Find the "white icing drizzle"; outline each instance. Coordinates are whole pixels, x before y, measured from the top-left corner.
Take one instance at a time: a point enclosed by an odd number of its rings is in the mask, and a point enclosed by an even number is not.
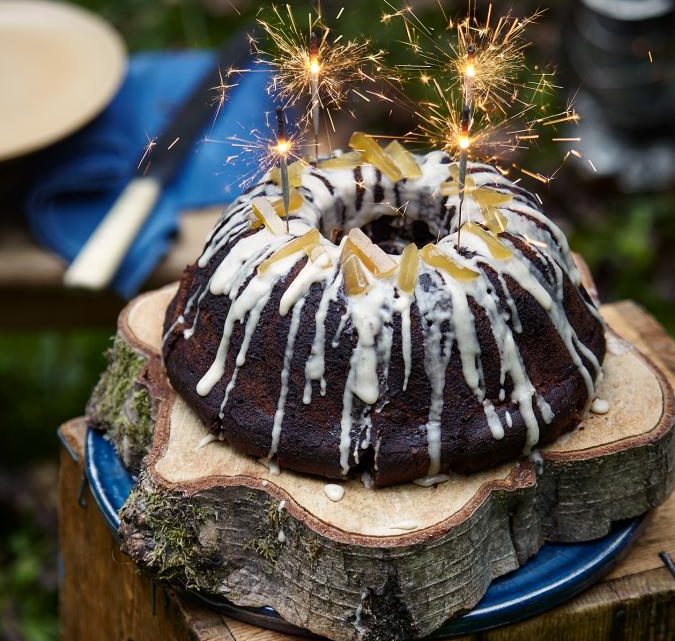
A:
[[[211,443],[219,440],[217,436],[213,434],[208,434],[202,438],[199,442],[196,449],[201,449],[205,447]]]
[[[412,363],[411,326],[410,310],[413,300],[413,296],[410,296],[403,292],[398,291],[399,297],[396,299],[394,309],[401,315],[401,330],[402,352],[404,363],[404,375],[403,390],[406,391],[410,375]]]
[[[294,352],[294,346],[300,322],[302,310],[304,306],[305,299],[303,298],[294,306],[287,341],[281,378],[281,387],[277,407],[274,418],[272,433],[272,440],[267,459],[271,460],[275,456],[278,447],[284,415],[287,394],[288,392],[288,382],[291,364]]]
[[[339,259],[342,248],[322,238],[325,254],[314,263],[302,251],[278,261],[261,274],[259,264],[291,240],[314,228],[341,228],[346,232],[405,206],[407,220],[424,220],[435,235],[440,223],[439,183],[448,180],[450,168],[445,153],[434,152],[418,158],[423,177],[394,184],[370,166],[361,166],[363,190],[358,204],[352,169],[305,168],[299,190],[307,197],[301,207],[290,216],[288,235],[276,236],[264,227],[252,232],[249,223],[252,198],[263,195],[279,196],[279,187],[264,181],[231,205],[209,240],[197,265],[203,270],[226,247],[207,285],[193,292],[165,339],[195,313],[183,336],[188,341],[193,334],[205,295],[226,296],[231,300],[215,359],[197,384],[197,392],[204,397],[212,393],[225,374],[232,335],[237,324],[244,324],[243,336],[221,404],[221,416],[236,384],[239,369],[245,365],[248,348],[275,287],[283,287],[278,312],[282,318],[292,310],[268,457],[263,461],[273,473],[278,470],[273,460],[279,445],[297,333],[301,323],[314,322],[314,336],[304,367],[303,404],[312,403],[313,383],[318,382],[321,395],[326,395],[326,323],[331,305],[343,308],[339,326],[330,344],[334,350],[342,347],[344,332],[354,342],[342,397],[339,446],[341,472],[350,473],[350,455],[358,465],[361,452],[373,447],[375,471],[381,438],[372,439],[371,411],[380,412],[388,401],[388,380],[396,313],[400,317],[402,356],[404,367],[403,392],[408,388],[412,369],[411,314],[419,313],[424,339],[424,367],[431,391],[425,428],[429,462],[427,474],[418,484],[434,484],[448,479],[441,469],[446,373],[453,349],[457,349],[463,380],[481,406],[494,439],[502,439],[514,423],[511,404],[515,405],[526,427],[526,453],[539,441],[539,421],[552,422],[552,410],[529,379],[516,338],[523,330],[516,304],[506,280],[516,282],[546,313],[585,383],[590,404],[602,370],[596,356],[581,342],[569,322],[562,304],[565,276],[577,286],[580,278],[563,233],[540,211],[535,201],[488,165],[469,165],[474,183],[509,193],[514,197],[500,209],[510,235],[528,242],[540,261],[550,268],[547,276],[505,234],[500,240],[513,253],[510,259],[496,260],[483,240],[475,234],[462,234],[462,254],[455,249],[456,232],[447,235],[437,246],[455,262],[480,274],[476,280],[462,281],[420,262],[419,280],[412,295],[397,290],[394,277],[373,279],[366,294],[345,297]],[[496,398],[488,398],[473,306],[480,308],[490,323],[499,355],[500,385]],[[313,318],[303,317],[306,296],[315,283],[322,289]],[[470,197],[464,203],[465,220],[482,222],[481,210]],[[458,207],[458,197],[447,198],[445,207]],[[500,287],[496,288],[484,273],[488,267]],[[292,280],[288,277],[299,261],[305,261]],[[591,314],[600,318],[593,304],[584,301]],[[376,183],[383,200],[375,204]]]
[[[529,455],[529,460],[534,464],[536,475],[540,476],[543,474],[545,462],[543,457],[541,453],[538,449],[533,449]]]
[[[450,480],[450,476],[446,474],[437,474],[433,476],[427,476],[414,480],[413,483],[422,487],[431,487],[436,485],[442,483],[446,482]]]
[[[261,458],[257,461],[266,467],[271,475],[276,476],[280,475],[280,468],[278,464],[274,461],[269,460],[264,458]]]
[[[303,401],[306,405],[311,402],[312,390],[312,381],[320,380],[321,395],[325,395],[326,385],[324,376],[325,370],[325,324],[330,303],[338,301],[338,296],[342,283],[342,273],[337,271],[337,264],[336,269],[331,276],[332,280],[331,284],[325,287],[315,316],[315,332],[310,355],[305,366],[305,387]]]

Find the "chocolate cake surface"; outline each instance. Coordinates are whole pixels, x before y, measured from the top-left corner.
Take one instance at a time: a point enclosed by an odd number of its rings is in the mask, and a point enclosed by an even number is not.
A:
[[[372,165],[338,166],[329,162],[294,167],[294,207],[287,221],[268,221],[257,197],[273,205],[282,192],[271,174],[229,206],[214,230],[198,262],[187,269],[166,315],[163,355],[170,382],[214,435],[271,466],[332,478],[361,474],[381,486],[409,481],[438,482],[451,472],[470,473],[520,456],[578,426],[593,399],[605,352],[604,324],[582,284],[562,233],[542,212],[536,199],[488,165],[469,164],[470,181],[462,208],[463,225],[458,243],[457,167],[443,151],[416,157],[422,176],[393,182]],[[405,262],[400,255],[412,243],[422,250],[409,249]],[[370,240],[363,240],[353,229],[361,229]],[[452,233],[441,231],[449,218]]]

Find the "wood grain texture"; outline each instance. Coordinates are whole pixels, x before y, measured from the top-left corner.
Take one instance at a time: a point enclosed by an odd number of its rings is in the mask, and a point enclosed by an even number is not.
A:
[[[287,472],[273,477],[263,465],[219,442],[200,448],[205,428],[165,381],[159,354],[162,319],[173,290],[172,286],[133,301],[120,317],[118,339],[143,361],[140,375],[134,370],[132,387],[141,385],[149,393],[154,431],[152,446],[137,486],[122,513],[124,550],[146,571],[175,583],[222,595],[243,606],[271,605],[288,621],[339,641],[355,639],[410,639],[428,634],[449,617],[472,607],[481,598],[492,579],[518,567],[538,550],[545,539],[560,541],[588,540],[605,534],[613,521],[642,513],[664,501],[671,490],[673,472],[673,395],[664,377],[630,345],[612,336],[600,395],[609,399],[612,410],[605,416],[589,415],[582,428],[542,450],[544,469],[538,478],[533,462],[524,460],[428,489],[410,485],[367,491],[357,482],[346,482],[346,498],[332,504],[323,493],[324,481]],[[101,417],[94,402],[90,408],[97,424],[115,426],[129,406],[123,397]],[[112,362],[106,386],[118,390],[125,371]]]

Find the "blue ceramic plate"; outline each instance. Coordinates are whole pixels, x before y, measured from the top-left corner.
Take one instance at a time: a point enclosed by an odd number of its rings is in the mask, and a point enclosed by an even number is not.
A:
[[[601,539],[579,544],[545,544],[537,555],[517,570],[493,581],[484,597],[473,610],[461,617],[448,622],[431,635],[430,639],[440,639],[462,634],[474,633],[527,618],[552,608],[587,588],[609,571],[638,534],[642,518],[616,523],[610,533]],[[86,442],[86,474],[94,497],[111,529],[116,533],[120,524],[118,513],[134,484],[134,480],[124,467],[111,444],[97,431],[89,429]],[[301,636],[313,636],[308,632],[288,624],[271,608],[250,609],[237,607],[223,599],[212,598],[197,594],[195,596],[211,607],[227,615],[255,625]]]

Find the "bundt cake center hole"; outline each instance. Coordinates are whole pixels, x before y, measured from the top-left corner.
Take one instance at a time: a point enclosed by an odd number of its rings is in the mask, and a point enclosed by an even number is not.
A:
[[[367,235],[387,253],[400,255],[408,244],[414,243],[420,248],[429,243],[435,241],[435,237],[429,228],[426,222],[419,220],[407,220],[402,216],[383,216],[368,223],[362,227],[362,231]]]
[[[431,242],[435,242],[437,236],[430,229],[426,222],[422,220],[411,220],[402,215],[383,215],[361,226],[361,230],[376,244],[389,254],[400,255],[408,244],[414,243],[420,248]],[[352,228],[347,224],[345,229],[335,226],[324,225],[322,231],[327,238],[337,245],[341,243],[343,236]]]

